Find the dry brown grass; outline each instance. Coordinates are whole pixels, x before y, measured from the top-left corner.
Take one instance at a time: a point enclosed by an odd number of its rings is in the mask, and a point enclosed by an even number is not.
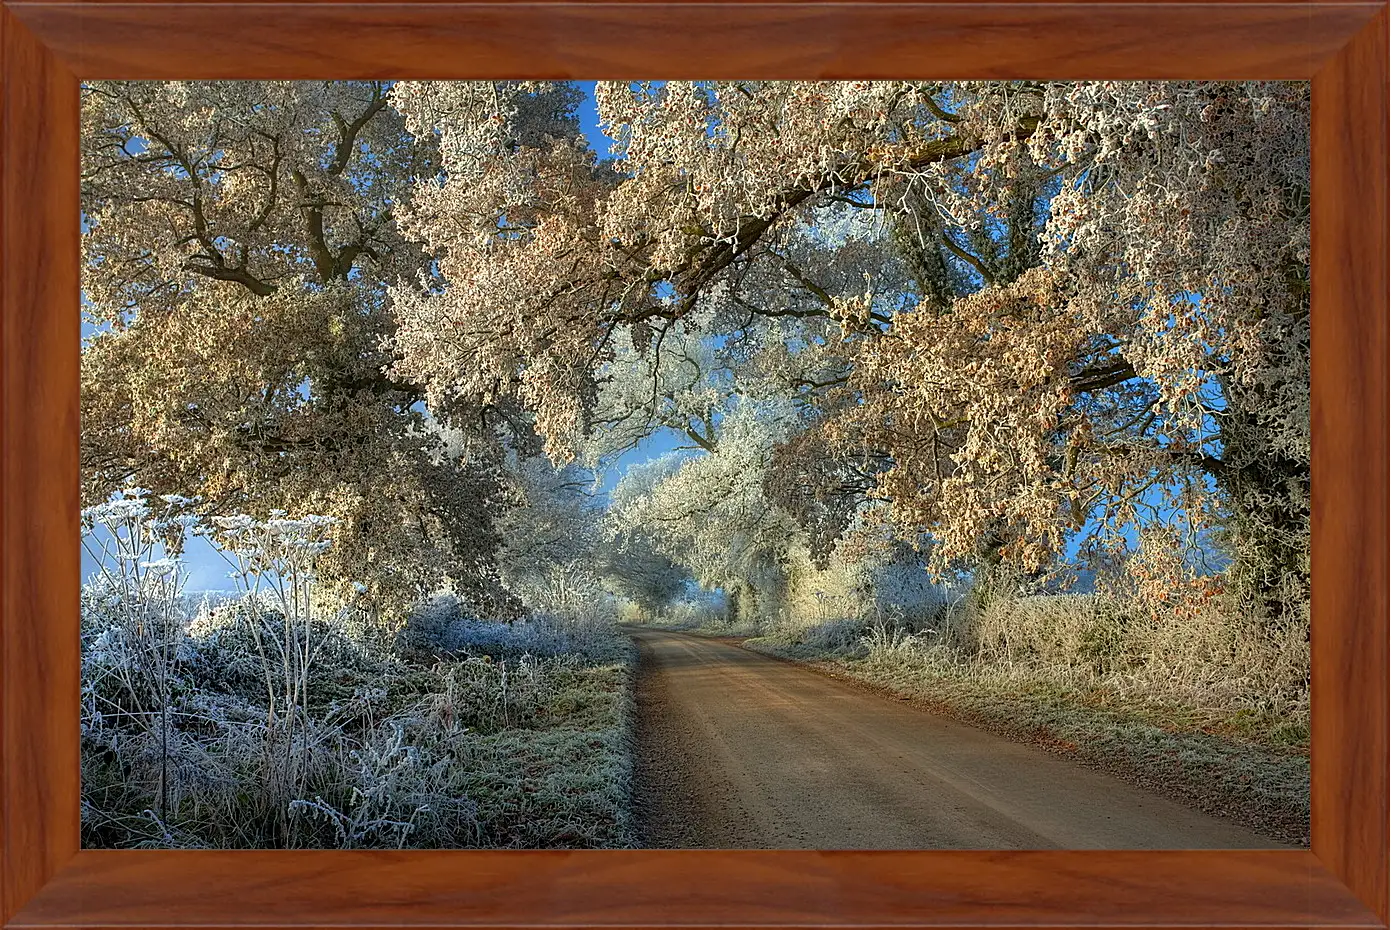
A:
[[[1214,603],[1197,614],[1161,620],[1129,610],[1123,602],[1099,594],[992,599],[983,604],[967,599],[915,618],[782,617],[748,646],[865,682],[1002,733],[1064,753],[1247,824],[1285,843],[1308,844],[1308,764],[1309,711],[1307,623],[1270,624],[1229,604]]]

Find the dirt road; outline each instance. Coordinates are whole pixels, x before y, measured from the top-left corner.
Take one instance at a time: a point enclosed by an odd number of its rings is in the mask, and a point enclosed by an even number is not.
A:
[[[885,848],[1086,849],[1270,848],[1274,841],[1058,757],[725,642],[664,631],[633,629],[640,651],[637,806],[646,844],[657,848]]]

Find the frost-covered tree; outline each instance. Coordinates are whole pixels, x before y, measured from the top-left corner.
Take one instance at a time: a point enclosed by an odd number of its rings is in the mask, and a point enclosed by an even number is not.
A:
[[[597,396],[590,418],[590,431],[579,447],[584,460],[597,465],[633,448],[660,429],[672,430],[693,448],[715,451],[716,424],[728,406],[735,386],[729,355],[711,344],[701,318],[678,322],[658,334],[646,333],[648,345],[637,345],[630,329],[615,330],[609,356],[596,372]]]
[[[690,573],[660,551],[654,535],[649,528],[628,526],[623,528],[610,527],[597,552],[597,569],[605,587],[615,595],[631,603],[648,616],[687,599],[691,592],[690,587],[694,581]]]
[[[774,445],[786,435],[788,414],[774,406],[745,402],[735,407],[719,424],[718,438],[710,451],[685,457],[676,452],[645,466],[631,467],[614,492],[608,518],[616,532],[639,534],[660,554],[687,570],[704,588],[730,591],[735,600],[736,611],[748,616],[764,610],[779,598],[786,581],[785,560],[799,531],[794,521],[764,493],[764,473]]]
[[[693,501],[722,482],[772,506],[823,564],[850,528],[873,518],[910,546],[928,542],[939,571],[965,564],[1045,570],[1082,534],[1088,555],[1145,569],[1161,602],[1193,561],[1183,551],[1218,524],[1236,561],[1231,575],[1275,613],[1307,600],[1308,438],[1308,89],[1303,83],[716,81],[598,84],[596,102],[616,159],[591,151],[573,115],[578,91],[558,82],[98,84],[85,91],[87,291],[95,318],[108,325],[85,358],[89,497],[131,479],[264,507],[288,494],[341,517],[359,552],[410,568],[487,556],[500,479],[499,429],[516,445],[538,432],[552,458],[599,465],[658,429],[675,429],[702,452],[683,464]],[[737,411],[790,402],[781,431],[752,468],[718,436]],[[480,437],[470,457],[442,457],[430,446],[422,406],[433,420]],[[725,569],[693,539],[678,562],[711,579]]]
[[[452,425],[474,435],[466,454],[444,455],[422,411],[423,387],[393,374],[389,339],[397,328],[387,289],[394,280],[418,281],[431,272],[427,254],[401,232],[400,213],[412,179],[437,176],[441,159],[434,138],[409,132],[384,82],[98,82],[83,86],[83,305],[95,331],[83,346],[83,496],[92,503],[131,483],[193,495],[208,513],[310,511],[338,516],[338,542],[322,570],[343,580],[356,574],[380,593],[409,596],[445,577],[484,577],[493,558],[501,489],[499,432],[528,435],[530,423],[503,404],[452,404]]]
[[[1231,525],[1239,571],[1253,587],[1270,592],[1291,581],[1296,604],[1307,576],[1308,90],[1303,84],[1052,82],[736,82],[600,83],[596,100],[620,160],[602,166],[576,143],[560,140],[495,170],[496,182],[448,178],[436,193],[439,212],[417,226],[440,254],[446,288],[416,294],[401,320],[403,368],[443,394],[511,388],[530,407],[555,453],[574,449],[595,425],[600,378],[622,333],[661,372],[662,337],[695,320],[720,345],[770,321],[805,323],[785,357],[817,371],[794,384],[815,422],[788,438],[779,460],[799,510],[828,545],[875,498],[902,539],[933,538],[940,562],[1046,567],[1080,530],[1104,553],[1140,542],[1179,551],[1215,520]],[[475,216],[469,236],[455,235],[457,215]],[[1161,541],[1160,520],[1178,529]]]
[[[1307,602],[1308,434],[1308,96],[1304,85],[1201,85],[1167,83],[1051,85],[1006,91],[993,85],[976,87],[957,112],[965,123],[982,109],[989,118],[1008,102],[1040,118],[1026,140],[985,145],[968,185],[940,184],[932,200],[957,226],[993,226],[976,289],[945,301],[928,298],[884,328],[846,317],[847,330],[865,333],[852,380],[863,401],[843,417],[850,436],[891,453],[892,463],[877,484],[901,527],[932,528],[945,555],[980,553],[1037,568],[1062,550],[1067,533],[1099,528],[1099,546],[1121,546],[1130,528],[1143,547],[1196,547],[1200,529],[1225,514],[1246,592],[1280,593],[1266,605]],[[1027,196],[1029,209],[1010,221],[1010,197]],[[1173,572],[1155,575],[1156,593],[1173,586]]]
[[[510,505],[498,524],[503,543],[498,559],[502,584],[530,609],[556,610],[555,599],[569,596],[576,588],[594,589],[600,578],[595,565],[601,540],[599,524],[603,514],[593,495],[594,475],[575,465],[557,468],[544,456],[514,457],[507,470]]]

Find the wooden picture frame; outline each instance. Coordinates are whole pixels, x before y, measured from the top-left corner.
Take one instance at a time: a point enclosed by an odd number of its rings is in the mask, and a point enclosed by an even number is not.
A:
[[[791,4],[206,2],[202,3],[2,0],[0,8],[3,80],[0,140],[3,223],[0,227],[0,465],[3,469],[0,602],[0,924],[12,928],[176,926],[190,927],[899,926],[1387,926],[1388,914],[1388,22],[1386,2],[966,3]],[[1313,404],[1312,849],[1248,852],[948,852],[598,851],[585,852],[80,851],[78,757],[78,81],[85,78],[498,78],[795,77],[1289,78],[1313,80]]]

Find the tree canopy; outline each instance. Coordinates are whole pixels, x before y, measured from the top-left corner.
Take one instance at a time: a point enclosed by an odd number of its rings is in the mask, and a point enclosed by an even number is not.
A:
[[[613,151],[594,152],[581,130],[573,84],[522,82],[92,83],[83,89],[84,297],[96,324],[83,356],[84,490],[94,500],[129,482],[200,495],[209,511],[315,509],[342,519],[341,558],[374,565],[381,592],[427,587],[445,578],[480,590],[526,561],[499,548],[529,506],[533,559],[564,538],[564,559],[621,565],[599,541],[634,552],[626,588],[657,600],[678,590],[676,566],[710,587],[788,577],[789,550],[824,568],[873,540],[884,566],[915,550],[935,570],[1048,572],[1077,557],[1118,568],[1155,605],[1183,597],[1201,573],[1193,560],[1211,529],[1234,562],[1229,575],[1276,612],[1306,603],[1309,470],[1309,97],[1306,83],[1078,82],[598,82],[593,97]],[[600,469],[660,430],[682,435],[691,454],[630,472],[601,521],[577,481],[539,477],[530,461],[542,448],[556,467]]]

